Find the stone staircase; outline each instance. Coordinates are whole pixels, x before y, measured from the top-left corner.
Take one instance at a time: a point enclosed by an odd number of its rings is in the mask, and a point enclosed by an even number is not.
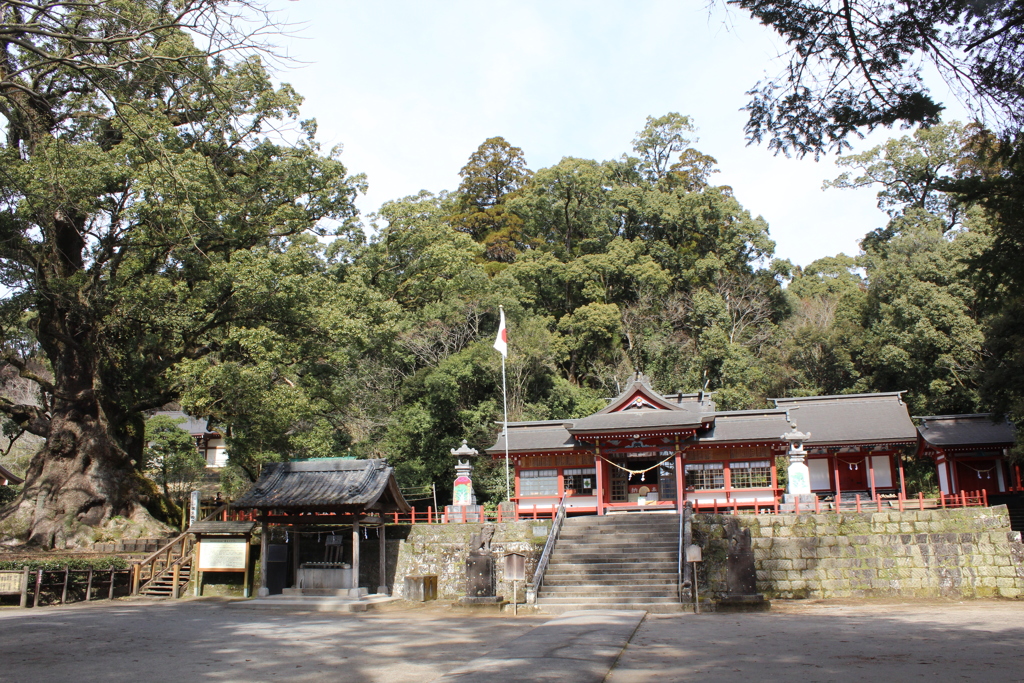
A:
[[[538,610],[552,614],[581,609],[642,609],[654,613],[669,613],[682,611],[677,597],[679,516],[675,514],[644,512],[601,516],[572,517],[566,519],[552,554],[537,600]]]
[[[152,597],[167,598],[173,597],[174,578],[172,569],[166,569],[140,591],[141,594]],[[191,578],[191,571],[194,554],[192,554],[180,564],[178,583],[178,597],[182,596]]]

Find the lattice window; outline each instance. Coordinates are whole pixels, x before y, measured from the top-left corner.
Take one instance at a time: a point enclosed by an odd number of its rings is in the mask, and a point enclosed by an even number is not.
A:
[[[588,468],[567,468],[563,470],[564,488],[574,490],[576,495],[592,495],[595,486],[596,472],[596,468],[592,467]]]
[[[686,480],[687,486],[691,486],[697,490],[703,490],[724,489],[724,472],[722,463],[688,463],[685,468]]]
[[[558,477],[558,469],[549,469],[547,470],[523,470],[520,474],[520,496],[556,496],[559,494]]]
[[[670,461],[660,465],[658,478],[659,484],[659,498],[662,500],[676,500],[676,494],[675,465]]]
[[[628,474],[622,470],[616,467],[611,468],[611,501],[616,502],[623,502],[628,500],[627,490]]]
[[[730,479],[732,488],[769,488],[771,484],[771,461],[762,461],[730,462]]]

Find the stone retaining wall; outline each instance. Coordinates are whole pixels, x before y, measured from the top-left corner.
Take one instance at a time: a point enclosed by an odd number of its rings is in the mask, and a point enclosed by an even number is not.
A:
[[[758,589],[768,597],[790,598],[883,597],[887,596],[972,598],[977,597],[1024,597],[1024,551],[1019,532],[1011,531],[1005,505],[991,508],[807,515],[738,515],[739,523],[750,530],[756,565]],[[716,594],[725,591],[725,562],[724,515],[695,515],[695,538],[704,548],[704,561],[700,574],[702,589]]]
[[[438,576],[438,597],[449,599],[466,595],[466,561],[470,548],[471,535],[481,531],[483,524],[419,524],[411,526],[407,537],[399,543],[397,563],[393,579],[393,595],[404,597],[404,576],[420,574],[434,574]],[[532,576],[543,549],[550,520],[493,523],[494,533],[491,542],[492,555],[495,559],[496,579],[496,593],[511,601],[513,588],[511,582],[505,581],[502,570],[502,557],[509,552],[517,552],[526,555],[527,578]],[[521,581],[518,587],[520,601],[523,596],[524,587]]]
[[[736,520],[751,531],[759,591],[771,598],[903,597],[1024,597],[1024,550],[1019,533],[1010,530],[1006,506],[998,507],[896,512],[789,515],[737,515]],[[398,542],[396,564],[392,577],[394,595],[402,596],[405,575],[436,574],[439,578],[439,597],[451,599],[465,594],[465,565],[471,535],[481,530],[482,524],[418,525],[408,527],[408,537]],[[496,524],[491,549],[496,561],[497,593],[511,599],[512,585],[502,579],[501,558],[508,551],[522,552],[527,556],[527,576],[530,580],[547,537],[534,534],[534,528],[548,528],[551,521],[522,521]],[[698,514],[694,516],[694,540],[705,548],[699,572],[701,594],[719,594],[725,591],[725,522],[731,515]]]

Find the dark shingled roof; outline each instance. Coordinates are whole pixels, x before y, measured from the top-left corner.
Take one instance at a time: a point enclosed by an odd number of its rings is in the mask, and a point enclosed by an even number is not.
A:
[[[210,520],[208,521],[199,521],[193,524],[187,529],[187,533],[211,535],[244,535],[251,534],[257,523],[250,521],[218,521]]]
[[[705,422],[714,420],[714,414],[703,412],[699,404],[683,404],[671,410],[646,409],[642,410],[627,410],[609,413],[598,413],[582,419],[573,421],[568,432],[577,435],[592,433],[601,433],[606,431],[635,429],[640,430],[656,428],[661,429],[676,427],[697,429]]]
[[[391,467],[382,459],[361,460],[331,458],[265,465],[260,477],[250,490],[232,505],[237,508],[285,509],[315,511],[350,511],[361,510],[406,512],[411,509],[399,490]]]
[[[517,452],[532,452],[536,453],[565,450],[570,450],[574,448],[575,440],[567,430],[567,425],[571,425],[572,421],[541,421],[531,422],[509,423],[509,450]],[[495,444],[485,451],[492,454],[503,454],[505,450],[504,433],[499,433]]]
[[[756,410],[721,412],[717,413],[713,424],[710,430],[699,435],[698,444],[709,443],[716,444],[721,443],[763,441],[776,441],[782,443],[781,436],[790,430],[786,409],[771,409],[769,410]]]
[[[7,480],[8,483],[14,485],[19,485],[25,482],[23,479],[17,476],[1,465],[0,466],[0,480]]]
[[[918,418],[923,421],[918,430],[921,436],[928,444],[939,447],[1012,445],[1015,441],[1015,427],[1005,420],[993,421],[992,414],[925,416]]]
[[[791,422],[795,423],[800,432],[812,434],[806,445],[821,445],[867,443],[896,443],[916,441],[917,431],[911,420],[906,406],[901,397],[902,392],[772,399],[777,407],[787,410]]]

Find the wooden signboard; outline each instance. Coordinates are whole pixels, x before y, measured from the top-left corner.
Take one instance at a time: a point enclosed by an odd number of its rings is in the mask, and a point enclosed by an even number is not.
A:
[[[2,571],[0,574],[0,594],[4,595],[15,594],[20,594],[22,590],[23,580],[23,571]]]
[[[203,538],[199,544],[199,571],[245,571],[247,566],[249,544],[247,538]]]

